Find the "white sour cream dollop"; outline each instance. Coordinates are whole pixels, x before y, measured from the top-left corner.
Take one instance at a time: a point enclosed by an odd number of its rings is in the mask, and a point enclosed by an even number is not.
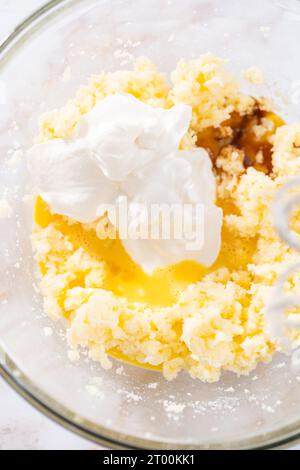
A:
[[[200,221],[192,212],[190,223],[202,224],[203,240],[200,247],[195,250],[187,249],[186,240],[123,239],[124,246],[133,260],[149,273],[158,268],[186,260],[194,260],[206,266],[210,266],[218,256],[221,240],[222,212],[215,204],[215,181],[209,156],[203,148],[189,151],[179,151],[179,144],[188,130],[191,118],[191,107],[184,105],[177,105],[168,110],[150,107],[130,95],[116,94],[103,99],[89,113],[82,117],[72,137],[66,140],[56,139],[34,145],[28,152],[28,167],[38,192],[55,213],[63,215],[82,223],[91,223],[102,217],[105,205],[119,206],[121,201],[126,197],[128,208],[128,220],[131,225],[135,225],[138,216],[136,205],[166,204],[193,205],[202,204],[204,209]]]

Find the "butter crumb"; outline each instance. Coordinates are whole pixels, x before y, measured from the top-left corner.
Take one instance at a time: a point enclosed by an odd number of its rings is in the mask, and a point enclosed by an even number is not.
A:
[[[53,335],[53,329],[50,327],[46,327],[42,330],[44,331],[44,335],[47,337],[49,337]]]
[[[68,83],[70,81],[71,77],[71,67],[68,65],[65,69],[62,76],[62,80],[64,83]]]
[[[258,67],[254,66],[247,69],[242,72],[242,78],[243,78],[250,83],[254,85],[263,85],[265,81],[264,74]]]
[[[6,199],[1,199],[0,202],[0,219],[6,219],[11,218],[13,213],[13,209],[12,207]]]
[[[116,370],[116,374],[118,375],[122,375],[124,371],[124,367],[122,366],[118,367]]]
[[[80,357],[80,355],[78,351],[76,350],[68,350],[68,358],[71,362],[75,362],[79,361]]]
[[[264,36],[268,36],[269,32],[270,34],[271,28],[272,27],[265,25],[261,25],[263,26],[259,26],[261,27],[259,28],[261,32]]]
[[[101,392],[97,386],[93,385],[87,385],[86,384],[85,389],[89,395],[91,395],[93,397],[103,398],[104,396],[103,392]]]
[[[155,383],[150,383],[148,386],[149,389],[156,389],[158,386],[158,382],[153,382]]]

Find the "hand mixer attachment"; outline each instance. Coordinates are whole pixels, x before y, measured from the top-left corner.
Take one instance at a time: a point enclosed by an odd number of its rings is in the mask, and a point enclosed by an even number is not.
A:
[[[286,310],[295,307],[300,307],[300,296],[285,292],[285,284],[293,274],[300,270],[300,258],[299,262],[292,264],[279,275],[272,292],[272,298],[267,306],[266,313],[270,336],[280,342],[281,349],[285,352],[290,352],[293,346],[292,340],[287,335],[288,328],[300,329],[300,319],[297,321],[293,315],[286,315]],[[297,233],[290,229],[290,219],[298,204],[300,204],[300,177],[293,177],[278,192],[275,199],[273,207],[273,217],[275,227],[281,239],[294,249],[300,252],[300,237]],[[294,352],[291,363],[300,365],[300,349]]]

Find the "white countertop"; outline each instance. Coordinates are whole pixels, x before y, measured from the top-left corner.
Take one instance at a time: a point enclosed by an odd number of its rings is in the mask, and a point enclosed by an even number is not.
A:
[[[16,449],[45,450],[54,450],[59,449],[70,450],[75,449],[79,450],[98,449],[101,448],[67,431],[44,416],[34,409],[20,397],[0,378],[0,450]],[[26,16],[41,5],[47,0],[0,0],[0,37],[7,35],[12,29],[17,24]],[[293,449],[300,450],[300,444]]]
[[[98,447],[66,430],[50,420],[33,408],[20,397],[0,378],[0,450],[80,450],[97,449]]]

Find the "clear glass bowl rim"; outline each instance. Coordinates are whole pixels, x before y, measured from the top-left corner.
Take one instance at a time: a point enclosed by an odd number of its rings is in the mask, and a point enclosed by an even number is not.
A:
[[[285,448],[300,441],[300,420],[273,432],[266,434],[258,434],[254,438],[231,442],[224,442],[210,446],[205,445],[191,446],[190,447],[177,445],[169,446],[154,441],[141,439],[119,434],[104,427],[96,425],[77,415],[53,399],[28,379],[0,346],[0,376],[22,397],[35,408],[46,416],[67,429],[87,439],[110,449],[126,450],[133,449],[151,449],[155,450],[164,449],[204,450],[255,449],[264,449]],[[35,11],[15,27],[10,34],[0,40],[0,70],[5,66],[5,62],[11,60],[14,54],[30,34],[32,29],[42,25],[58,13],[81,0],[51,0]]]

